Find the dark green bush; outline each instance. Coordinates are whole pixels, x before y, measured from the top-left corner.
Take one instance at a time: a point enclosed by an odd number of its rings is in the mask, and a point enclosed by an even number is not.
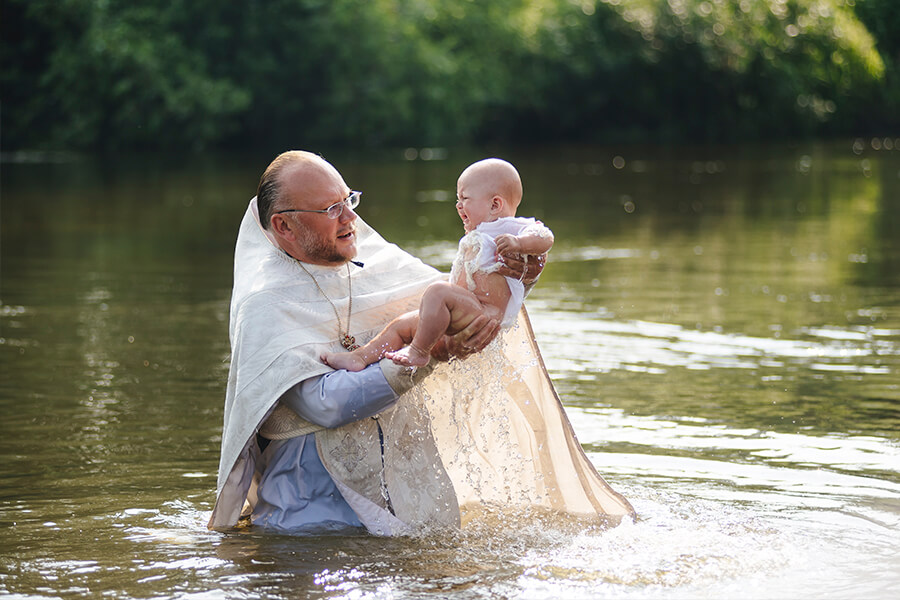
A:
[[[486,141],[612,140],[715,140],[879,133],[898,126],[900,87],[897,77],[900,12],[890,0],[785,0],[491,0],[272,0],[251,2],[127,0],[6,0],[3,8],[0,82],[3,149],[201,148],[216,145],[428,145]]]

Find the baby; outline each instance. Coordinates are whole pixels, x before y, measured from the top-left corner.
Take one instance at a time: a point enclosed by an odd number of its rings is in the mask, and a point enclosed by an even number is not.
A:
[[[496,259],[498,252],[517,253],[521,255],[540,255],[550,250],[554,240],[552,232],[541,223],[532,218],[516,217],[516,210],[522,198],[522,184],[518,173],[511,163],[491,157],[475,163],[466,168],[458,179],[456,208],[467,233],[461,240],[450,274],[450,282],[436,282],[427,287],[421,299],[419,310],[404,314],[394,320],[370,342],[351,352],[330,352],[322,354],[321,360],[333,368],[358,371],[386,356],[400,365],[422,366],[428,363],[433,346],[446,334],[452,335],[462,330],[481,313],[500,321],[502,327],[510,327],[514,322],[524,299],[524,287],[521,281],[494,272],[501,266]]]

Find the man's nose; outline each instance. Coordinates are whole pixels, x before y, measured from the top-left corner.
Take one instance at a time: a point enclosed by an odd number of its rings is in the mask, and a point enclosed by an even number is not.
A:
[[[338,220],[342,223],[347,223],[357,220],[358,216],[353,209],[345,205]]]

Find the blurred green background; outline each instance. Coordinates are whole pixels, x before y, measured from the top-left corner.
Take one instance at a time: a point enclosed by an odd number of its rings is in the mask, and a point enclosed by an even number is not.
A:
[[[0,489],[0,597],[330,598],[665,597],[894,597],[899,586],[900,292],[900,0],[0,0]],[[608,532],[536,532],[535,523],[445,539],[309,538],[209,533],[205,527],[214,499],[229,351],[228,326],[235,234],[261,173],[275,153],[298,147],[322,153],[364,197],[358,214],[394,243],[446,271],[463,232],[453,207],[456,177],[467,164],[489,155],[506,157],[521,171],[526,191],[522,214],[543,219],[556,233],[556,246],[528,306],[546,364],[590,460],[638,508],[638,523]]]
[[[893,0],[445,0],[283,0],[222,2],[218,0],[4,0],[2,4],[2,150],[96,150],[252,147],[279,150],[298,144],[367,147],[574,141],[595,143],[774,140],[895,134],[900,126],[900,2]]]

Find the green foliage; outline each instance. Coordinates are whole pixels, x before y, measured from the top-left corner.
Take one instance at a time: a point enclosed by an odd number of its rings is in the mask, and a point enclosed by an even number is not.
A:
[[[491,140],[718,139],[864,133],[897,125],[900,103],[897,2],[889,0],[815,0],[369,0],[279,0],[232,2],[213,0],[5,0],[2,17],[2,141],[4,149],[24,147],[88,148],[200,148],[215,144],[269,145],[276,149],[299,145],[428,145]]]
[[[8,11],[4,13],[4,28],[22,27],[30,61],[19,63],[7,54],[12,49],[4,44],[4,79],[4,137],[14,141],[47,139],[64,147],[201,145],[221,136],[221,128],[228,128],[228,118],[247,108],[249,96],[227,78],[210,75],[205,54],[187,46],[152,7],[126,1],[72,0],[61,2],[36,0],[29,2],[10,2]],[[27,93],[7,103],[7,90],[15,89]],[[7,21],[11,11],[18,23]]]
[[[870,98],[868,105],[860,110],[860,117],[867,129],[879,134],[881,129],[888,127],[892,132],[900,131],[900,3],[895,0],[856,0],[855,10],[858,16],[875,38],[876,46],[886,65],[885,85],[880,87]]]
[[[592,138],[601,135],[643,139],[743,139],[757,137],[779,137],[852,130],[860,107],[882,83],[885,67],[867,30],[840,0],[783,0],[726,2],[721,0],[603,0],[599,2],[558,3],[559,21],[567,26],[548,31],[542,57],[556,57],[546,69],[556,81],[549,89],[548,106],[564,106],[564,95],[576,95],[569,102],[576,111],[561,117],[558,126],[570,136],[581,134]],[[535,112],[550,114],[543,106]]]

